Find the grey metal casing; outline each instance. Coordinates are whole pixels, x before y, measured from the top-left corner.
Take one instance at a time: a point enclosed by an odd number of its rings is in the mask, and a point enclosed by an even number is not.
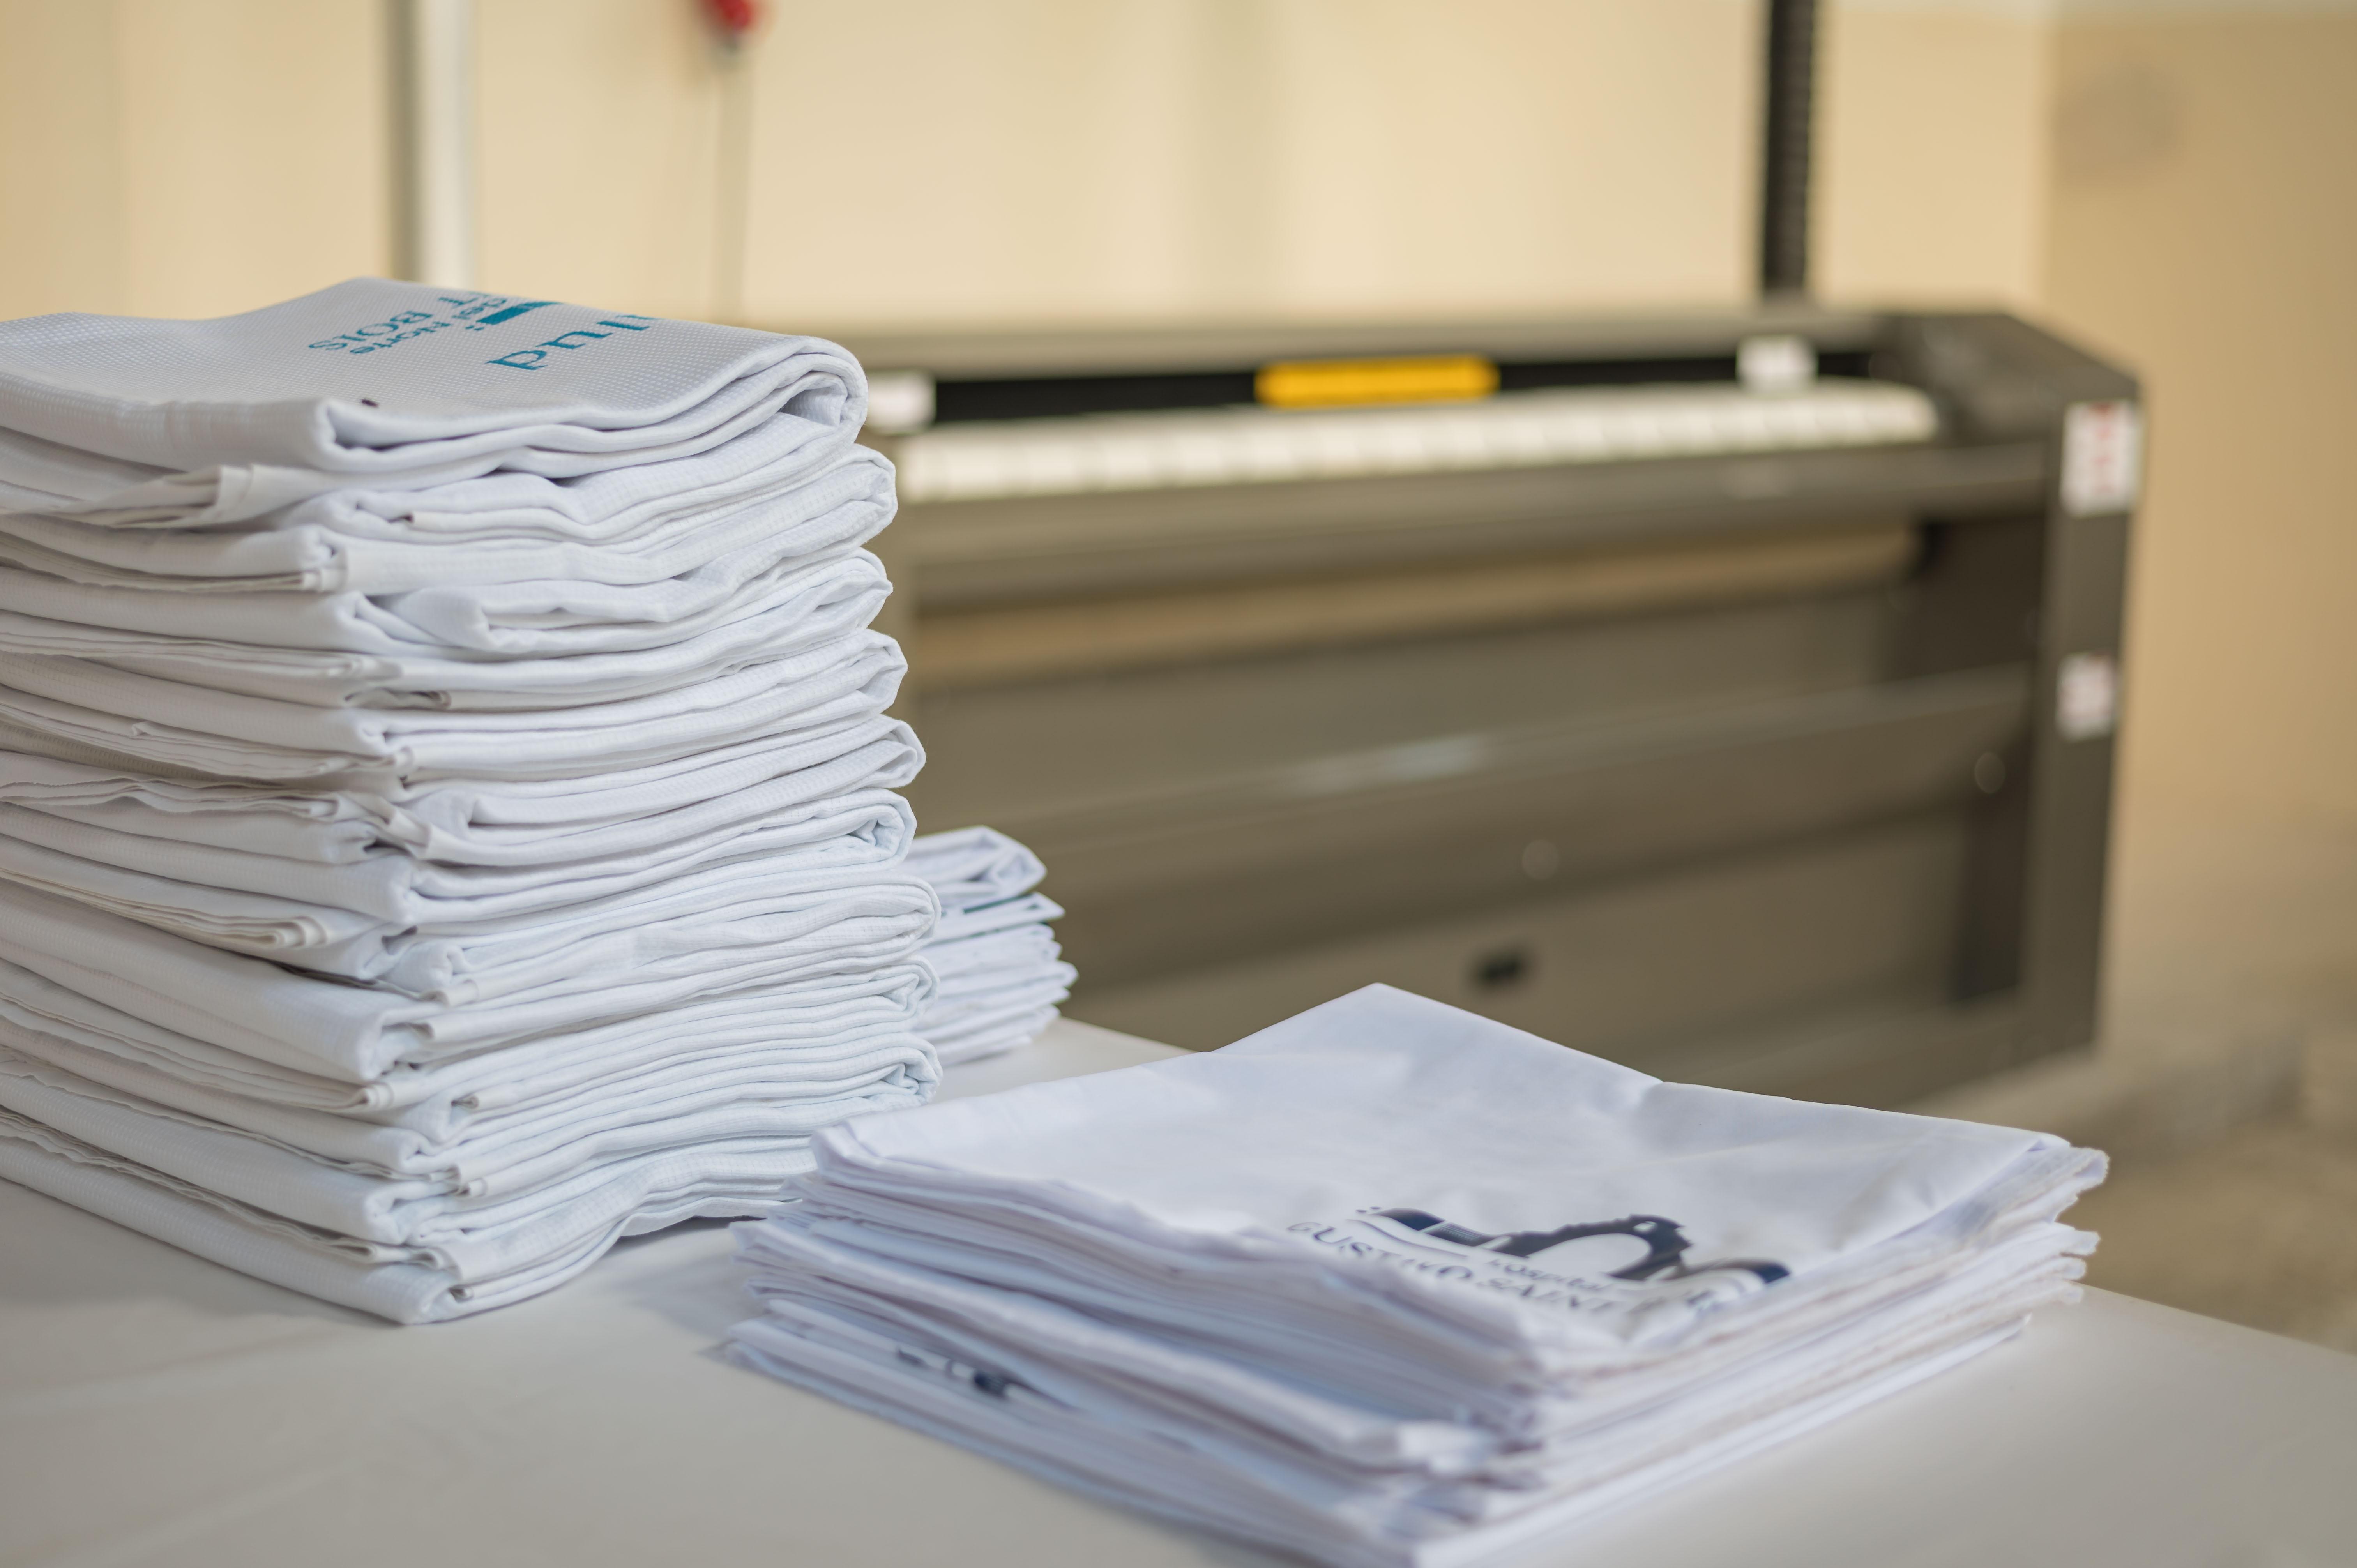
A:
[[[953,383],[1192,374],[1295,359],[1467,351],[1511,364],[1706,360],[1761,334],[1792,334],[1929,393],[1943,413],[1940,437],[1919,445],[909,504],[880,543],[898,585],[890,627],[909,641],[916,680],[904,703],[932,758],[912,793],[928,827],[988,819],[1041,849],[1082,982],[1075,1015],[1209,1047],[1347,984],[1393,978],[1478,1008],[1665,1075],[1883,1104],[2094,1037],[2114,740],[2059,734],[2054,685],[2069,654],[2119,654],[2128,516],[2067,516],[2059,491],[2065,409],[2136,396],[2132,379],[2035,328],[2003,315],[1878,315],[1781,307],[1669,317],[853,339],[870,371],[918,369]],[[1361,632],[1339,642],[975,681],[928,661],[928,626],[999,625],[1092,607],[1166,608],[1180,595],[1215,618],[1227,596],[1476,566],[1727,551],[1802,536],[1871,538],[1904,529],[1913,551],[1891,580],[1450,631]],[[1536,972],[1485,990],[1467,970],[1523,943]],[[1522,874],[1541,842],[1556,859],[1543,884]]]

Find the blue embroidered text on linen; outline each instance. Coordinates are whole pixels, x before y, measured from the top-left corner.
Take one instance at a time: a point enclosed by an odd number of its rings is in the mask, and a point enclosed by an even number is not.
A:
[[[422,337],[451,329],[485,331],[558,303],[551,300],[521,300],[504,295],[453,294],[436,296],[436,303],[447,309],[412,307],[309,344],[313,349],[358,355],[376,352]],[[540,369],[554,349],[576,350],[621,332],[644,332],[657,325],[657,318],[628,313],[617,313],[484,361],[505,368],[528,371]]]

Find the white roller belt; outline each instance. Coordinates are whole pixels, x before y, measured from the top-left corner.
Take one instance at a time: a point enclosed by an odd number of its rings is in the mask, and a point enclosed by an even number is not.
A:
[[[953,425],[908,436],[897,450],[903,502],[929,502],[1211,485],[1227,485],[1921,442],[1938,434],[1937,409],[1921,390],[1893,383],[1828,380],[1794,392],[1756,393],[1733,383],[1515,392],[1471,403],[1394,408],[1296,411],[1240,407],[1181,413],[1108,414]]]

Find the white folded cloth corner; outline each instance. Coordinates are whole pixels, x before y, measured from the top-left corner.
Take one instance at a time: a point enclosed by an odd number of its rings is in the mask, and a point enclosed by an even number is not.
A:
[[[909,847],[905,869],[927,880],[940,898],[943,912],[923,955],[940,979],[935,999],[917,1026],[948,1065],[996,1055],[1028,1043],[1053,1022],[1077,975],[1065,962],[1047,923],[1064,915],[1060,907],[1033,890],[1047,870],[1033,851],[994,829],[977,826],[917,837]]]

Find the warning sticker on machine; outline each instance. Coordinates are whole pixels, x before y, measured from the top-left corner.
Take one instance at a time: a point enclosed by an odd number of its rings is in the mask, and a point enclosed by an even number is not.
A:
[[[2065,413],[2061,495],[2066,511],[2074,516],[2091,516],[2128,511],[2136,506],[2140,491],[2143,448],[2141,414],[2138,403],[2124,400],[2072,404]]]

